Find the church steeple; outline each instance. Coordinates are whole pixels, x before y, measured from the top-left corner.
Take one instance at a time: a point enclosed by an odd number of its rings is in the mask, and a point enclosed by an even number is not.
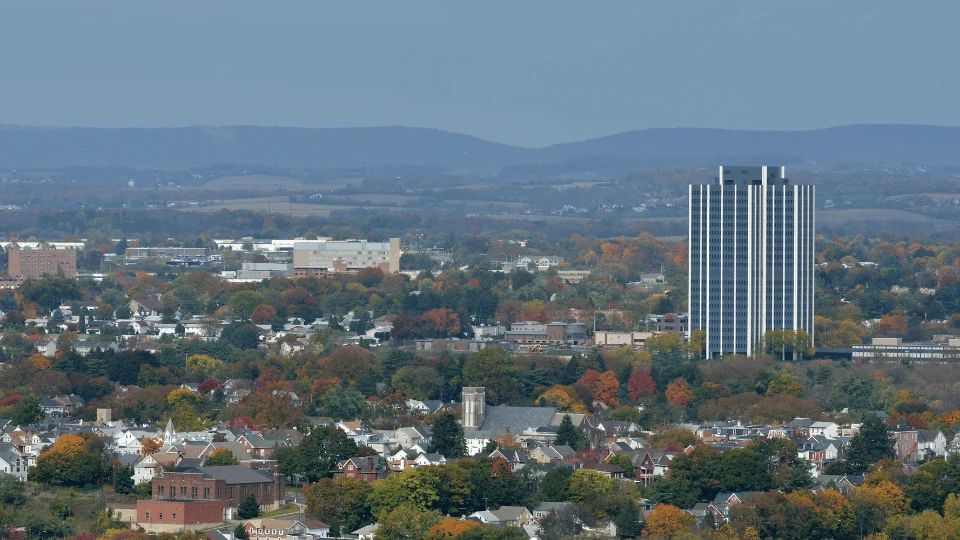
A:
[[[171,446],[177,444],[177,433],[172,422],[172,418],[169,419],[163,435],[163,440],[164,446]]]

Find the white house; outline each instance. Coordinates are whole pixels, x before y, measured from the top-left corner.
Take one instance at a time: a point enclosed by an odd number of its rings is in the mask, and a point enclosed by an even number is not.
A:
[[[818,421],[811,424],[809,428],[809,435],[812,436],[824,437],[828,439],[834,439],[840,436],[840,427],[837,423]]]
[[[4,474],[8,474],[13,476],[22,482],[26,480],[28,467],[26,458],[19,453],[11,444],[0,445],[0,473]]]

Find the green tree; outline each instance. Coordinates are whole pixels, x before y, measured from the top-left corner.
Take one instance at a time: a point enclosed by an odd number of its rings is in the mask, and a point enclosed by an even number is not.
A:
[[[443,515],[435,510],[425,511],[419,511],[408,506],[400,506],[381,517],[379,525],[374,537],[377,540],[393,540],[398,539],[423,540],[427,539],[430,528],[443,521]]]
[[[310,481],[314,482],[321,478],[326,478],[330,476],[330,472],[339,460],[347,459],[356,455],[357,449],[356,443],[342,431],[334,427],[317,427],[303,439],[298,447],[301,453],[304,469],[300,473],[306,475]]]
[[[0,505],[11,505],[17,507],[23,505],[26,501],[26,497],[24,493],[24,484],[18,480],[14,475],[2,474],[0,477]]]
[[[466,456],[466,445],[463,428],[457,421],[455,416],[451,413],[445,413],[437,416],[433,421],[431,425],[432,431],[432,438],[431,451],[436,452],[448,458],[457,459]]]
[[[859,433],[851,439],[846,455],[847,469],[850,474],[862,474],[868,470],[871,465],[882,459],[891,459],[895,458],[894,442],[888,435],[886,427],[880,419],[874,414],[869,414],[864,417]]]
[[[570,479],[573,472],[572,467],[563,466],[552,469],[545,475],[541,484],[541,489],[543,500],[553,502],[560,502],[568,500],[569,494]]]
[[[247,497],[242,500],[238,506],[237,513],[238,518],[242,520],[251,519],[258,517],[260,513],[260,506],[254,494],[250,493]]]
[[[611,492],[615,485],[615,481],[599,472],[588,469],[582,469],[575,472],[571,475],[569,491],[570,500],[577,503],[595,504],[599,498]]]
[[[497,404],[508,402],[517,395],[519,387],[518,380],[518,369],[508,352],[500,348],[488,347],[474,354],[464,363],[462,371],[463,385],[468,386],[485,387],[487,399],[492,403]]]
[[[643,526],[639,519],[639,513],[633,500],[624,500],[621,504],[618,512],[614,520],[617,529],[617,533],[620,538],[637,538],[642,532]]]
[[[583,431],[577,428],[573,425],[571,417],[565,414],[557,431],[557,436],[555,442],[556,445],[566,445],[578,450],[585,449],[588,443],[586,436]]]
[[[234,293],[230,298],[230,309],[232,314],[244,320],[249,319],[254,309],[260,305],[266,303],[265,297],[256,291],[245,290]]]
[[[44,414],[41,405],[40,399],[36,396],[31,394],[26,394],[16,407],[10,417],[12,425],[26,426],[44,419]]]
[[[249,535],[246,529],[244,528],[242,523],[238,523],[233,531],[234,537],[237,540],[249,540]]]
[[[132,492],[134,487],[133,476],[133,470],[129,467],[122,466],[118,463],[114,463],[112,466],[113,479],[112,483],[115,493],[122,494],[127,494]]]
[[[221,466],[238,465],[239,462],[231,450],[222,448],[215,450],[204,462],[204,466]]]
[[[73,514],[73,510],[69,501],[58,497],[49,502],[49,509],[51,514],[62,520],[67,518]]]

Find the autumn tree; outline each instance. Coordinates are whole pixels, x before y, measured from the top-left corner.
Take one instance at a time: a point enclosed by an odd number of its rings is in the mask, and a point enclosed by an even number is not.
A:
[[[187,374],[197,380],[201,381],[219,376],[224,364],[223,362],[210,356],[202,354],[196,354],[188,357],[186,363],[186,368]]]
[[[650,538],[673,538],[683,533],[691,530],[695,526],[696,521],[693,515],[687,513],[675,506],[664,504],[660,504],[650,512],[646,519],[643,530],[643,536]]]
[[[251,315],[251,319],[254,324],[263,325],[270,324],[272,319],[277,316],[277,309],[268,304],[262,304],[253,309]]]
[[[95,453],[89,448],[87,440],[80,436],[67,434],[59,437],[54,445],[38,456],[36,466],[31,468],[28,473],[28,477],[31,481],[46,484],[80,487],[99,483],[102,471],[102,463],[101,456]]]
[[[676,379],[668,385],[665,393],[668,400],[671,404],[679,408],[686,408],[693,396],[693,394],[688,383],[685,379]]]
[[[573,387],[558,384],[552,387],[539,396],[535,402],[536,406],[547,407],[555,407],[559,412],[587,413],[587,408]]]
[[[657,391],[656,385],[653,379],[647,371],[640,369],[636,369],[631,373],[627,384],[630,401],[635,403],[638,399],[652,397],[656,395]]]

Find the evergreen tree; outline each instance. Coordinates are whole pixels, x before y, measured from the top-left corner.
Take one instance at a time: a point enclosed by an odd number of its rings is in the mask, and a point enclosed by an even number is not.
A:
[[[85,314],[80,314],[79,318],[78,327],[78,333],[81,334],[85,334],[86,332],[86,318]]]
[[[617,534],[622,538],[635,538],[640,536],[643,527],[639,519],[639,514],[635,505],[632,500],[624,500],[620,506],[617,516],[614,520],[617,530]]]
[[[466,456],[466,444],[462,427],[456,420],[455,416],[449,412],[436,417],[432,424],[432,440],[431,451],[439,453],[445,457],[454,459]]]
[[[113,466],[113,486],[116,493],[121,494],[126,494],[133,491],[134,485],[132,474],[134,472],[128,467]]]
[[[260,507],[256,499],[255,495],[251,493],[238,505],[237,515],[239,519],[243,520],[248,519],[252,519],[258,517],[260,512]]]
[[[560,372],[560,383],[564,385],[572,385],[578,380],[584,371],[581,367],[578,359],[579,355],[573,355],[571,358]]]
[[[42,409],[40,399],[32,394],[28,394],[21,400],[14,410],[10,417],[12,425],[26,426],[42,420],[45,417]]]
[[[868,470],[871,465],[882,459],[891,459],[895,458],[894,442],[888,435],[886,427],[880,419],[874,414],[869,414],[864,417],[859,433],[851,440],[846,454],[847,468],[849,474],[862,474]]]
[[[243,526],[243,524],[237,524],[233,532],[235,540],[249,540],[249,534]]]
[[[561,423],[558,429],[555,445],[566,445],[576,449],[584,449],[587,444],[586,435],[580,430],[573,425],[570,415],[564,415]]]
[[[482,455],[488,455],[497,450],[498,446],[497,441],[492,439],[487,442],[482,451]]]
[[[542,497],[544,501],[556,502],[560,502],[568,500],[570,479],[573,472],[572,467],[562,466],[550,470],[544,477],[541,486]]]

